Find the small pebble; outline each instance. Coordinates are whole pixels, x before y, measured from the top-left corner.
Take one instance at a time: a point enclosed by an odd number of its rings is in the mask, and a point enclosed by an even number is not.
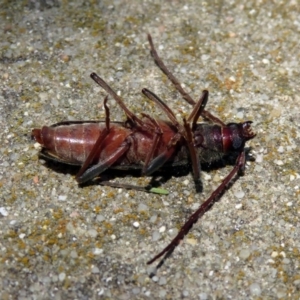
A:
[[[159,240],[161,236],[159,232],[158,231],[154,231],[152,235],[152,241],[158,241]]]
[[[88,232],[89,236],[93,238],[97,237],[98,234],[96,230],[95,229],[92,229],[88,230]]]
[[[137,221],[133,223],[133,226],[136,228],[138,228],[140,224],[139,225],[139,221],[138,223]]]
[[[158,284],[161,285],[165,285],[167,282],[166,277],[162,276],[163,277],[160,277]]]
[[[39,177],[38,176],[34,176],[33,179],[33,181],[36,185],[39,181]]]
[[[236,205],[235,208],[237,209],[241,209],[243,207],[242,203],[240,203]]]
[[[76,257],[77,259],[78,255],[76,251],[74,250],[73,250],[70,252],[70,256],[75,259]]]
[[[243,259],[246,259],[250,256],[251,252],[250,253],[249,249],[242,249],[239,254],[239,257]]]
[[[277,290],[277,299],[286,299],[286,291],[284,289],[280,288]]]
[[[142,203],[141,202],[138,206],[138,209],[137,209],[139,212],[144,211],[148,211],[148,206]]]
[[[277,150],[279,153],[283,153],[284,151],[284,150],[283,146],[279,146]]]
[[[196,245],[197,244],[197,240],[192,238],[188,238],[187,237],[186,242],[191,245]]]
[[[166,226],[161,226],[159,229],[159,233],[162,233],[166,231]]]
[[[157,218],[157,215],[153,215],[152,217],[151,215],[150,222],[152,223],[156,222]]]
[[[62,274],[61,272],[58,276],[59,281],[64,281],[66,276],[66,274],[62,272]]]
[[[284,259],[286,257],[286,253],[283,251],[281,251],[280,254]]]
[[[207,294],[205,293],[200,293],[198,296],[200,300],[207,300],[208,298]]]
[[[41,102],[45,102],[48,101],[48,94],[45,92],[41,92],[39,95],[39,97],[41,101]]]
[[[250,285],[250,291],[251,295],[256,296],[260,296],[261,292],[261,289],[259,284],[258,283],[254,283]]]
[[[132,293],[135,295],[138,295],[140,292],[140,288],[136,287],[132,289]]]
[[[281,165],[283,165],[283,161],[281,160],[276,160],[275,158],[274,163],[280,166]]]
[[[96,220],[97,222],[101,222],[105,220],[105,217],[102,215],[97,215]]]
[[[210,174],[203,172],[203,179],[206,180],[211,180],[211,178],[212,178]]]
[[[265,64],[269,64],[271,62],[267,59],[263,59],[262,62]]]
[[[65,201],[67,198],[67,196],[65,195],[60,195],[58,198],[59,201]]]
[[[300,284],[300,279],[293,281],[293,284],[299,286]]]
[[[244,113],[241,111],[239,111],[236,115],[237,118],[239,119],[243,119],[244,117]]]
[[[217,174],[216,173],[214,177],[213,178],[214,183],[215,182],[219,182],[221,179],[219,175]]]
[[[23,239],[26,235],[27,234],[21,233],[19,236],[20,239]]]
[[[281,110],[277,109],[273,109],[270,113],[269,116],[272,118],[276,118],[276,119],[280,117],[281,115]]]
[[[263,154],[257,154],[255,160],[256,163],[262,163],[263,161]]]
[[[290,264],[291,261],[289,260],[291,259],[285,258],[281,261],[285,264]]]
[[[183,184],[187,186],[189,184],[189,180],[187,179],[183,181]]]
[[[166,290],[162,289],[164,290],[160,290],[159,295],[160,298],[165,298],[166,296]]]
[[[235,193],[234,195],[238,198],[240,199],[244,197],[245,195],[244,191],[241,190],[236,192]]]
[[[95,248],[93,253],[96,255],[99,255],[103,253],[103,249],[101,248]]]
[[[3,216],[8,216],[8,212],[5,207],[0,207],[0,214]]]
[[[41,147],[42,146],[38,143],[34,143],[34,145],[33,145],[35,149],[39,150]]]
[[[100,271],[98,267],[97,266],[93,266],[91,270],[92,273],[97,274],[95,273],[100,273]]]

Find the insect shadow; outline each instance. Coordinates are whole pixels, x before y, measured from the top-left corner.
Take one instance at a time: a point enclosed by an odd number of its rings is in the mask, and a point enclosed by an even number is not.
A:
[[[91,181],[80,184],[81,187],[102,185],[107,186],[111,185],[115,187],[138,190],[145,192],[150,192],[152,188],[157,188],[165,184],[173,177],[177,178],[185,176],[190,173],[191,165],[191,161],[185,162],[177,166],[166,166],[156,171],[151,177],[149,182],[146,186],[128,185],[109,181],[119,178],[125,178],[130,176],[134,178],[140,178],[140,168],[130,170],[118,168],[114,169],[112,168],[105,171],[99,178],[95,178]],[[43,149],[39,154],[39,158],[44,160],[46,167],[58,173],[75,176],[77,174],[79,169],[77,165],[66,165],[51,159],[47,155],[43,155]],[[201,170],[207,173],[231,165],[231,166],[235,165],[237,157],[237,153],[229,153],[218,160],[208,163],[201,163]],[[254,159],[251,155],[251,147],[245,147],[246,161],[254,161]]]

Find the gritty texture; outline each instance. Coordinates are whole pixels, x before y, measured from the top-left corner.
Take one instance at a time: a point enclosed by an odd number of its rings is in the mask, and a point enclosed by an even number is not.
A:
[[[1,1],[0,62],[0,166],[0,299],[7,299],[295,299],[299,299],[300,281],[299,261],[300,257],[299,201],[300,197],[299,129],[300,121],[299,73],[300,7],[298,1],[260,0],[220,1],[133,1],[85,1],[32,0],[28,1]],[[207,109],[227,122],[252,120],[256,137],[247,143],[255,160],[247,163],[245,175],[234,182],[221,198],[197,223],[159,270],[145,264],[168,243],[186,219],[212,193],[233,166],[202,171],[203,193],[196,195],[192,174],[172,178],[160,185],[169,191],[169,196],[150,194],[141,191],[116,189],[95,184],[79,187],[74,178],[77,170],[57,164],[47,164],[38,158],[39,149],[30,138],[31,129],[65,120],[104,119],[103,99],[106,93],[88,77],[91,72],[97,72],[122,96],[127,106],[135,113],[146,112],[154,116],[163,114],[139,92],[145,87],[157,93],[171,108],[181,121],[191,110],[151,59],[146,35],[150,32],[160,55],[195,100],[204,88],[211,91]],[[132,177],[129,173],[127,177],[117,177],[116,181],[145,186],[151,178]],[[110,97],[111,120],[125,120],[124,114]]]

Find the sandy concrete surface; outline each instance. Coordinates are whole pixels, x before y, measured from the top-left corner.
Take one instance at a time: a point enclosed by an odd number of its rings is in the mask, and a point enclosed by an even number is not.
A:
[[[299,263],[300,253],[299,205],[300,195],[299,131],[300,117],[299,75],[300,7],[296,0],[286,1],[200,1],[196,0],[178,1],[41,1],[0,1],[0,137],[1,141],[0,156],[0,299],[294,299],[299,299],[300,279]],[[161,111],[141,94],[141,89],[146,87],[158,94],[171,108],[180,120],[192,110],[155,65],[150,55],[146,34],[151,33],[160,55],[195,100],[205,88],[211,93],[207,108],[227,123],[251,120],[257,136],[247,143],[255,160],[247,163],[245,175],[234,182],[221,198],[197,223],[168,260],[158,270],[145,264],[168,243],[186,219],[213,191],[233,166],[202,171],[203,193],[196,195],[192,175],[174,176],[160,186],[170,191],[167,196],[91,184],[80,188],[74,179],[75,169],[57,164],[47,164],[38,157],[39,149],[30,136],[32,129],[66,120],[104,119],[103,99],[107,94],[90,79],[89,74],[96,71],[114,88],[133,112],[162,116]],[[117,177],[116,181],[144,186],[152,179],[135,177]],[[109,97],[111,120],[125,121],[124,114]]]

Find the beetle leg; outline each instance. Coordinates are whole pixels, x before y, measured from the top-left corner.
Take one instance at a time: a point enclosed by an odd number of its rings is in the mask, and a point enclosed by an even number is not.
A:
[[[142,114],[145,118],[149,119],[154,126],[154,131],[153,140],[151,148],[146,157],[142,171],[142,175],[144,175],[147,168],[149,164],[150,160],[152,160],[158,147],[158,145],[161,140],[162,135],[163,133],[157,121],[153,118],[146,114]]]
[[[138,118],[135,114],[128,109],[123,101],[109,85],[101,78],[95,73],[94,72],[90,74],[90,77],[99,85],[109,94],[113,97],[121,108],[122,108],[126,115],[128,119],[132,121],[133,123],[139,125],[142,129],[144,124],[142,120]]]
[[[183,118],[184,124],[184,126],[186,133],[185,137],[189,151],[192,164],[193,171],[193,175],[196,189],[197,192],[201,192],[203,188],[202,183],[200,179],[200,174],[201,168],[198,155],[195,147],[191,128],[189,123],[184,119]]]
[[[240,173],[245,167],[245,149],[239,155],[237,159],[236,164],[229,174],[225,177],[220,185],[202,205],[191,215],[187,221],[181,228],[179,232],[173,240],[157,255],[154,258],[147,262],[149,265],[162,256],[165,255],[162,261],[157,266],[160,267],[164,260],[171,255],[175,248],[189,231],[199,218],[203,216],[212,206],[219,198],[235,175]]]
[[[194,126],[198,120],[199,116],[202,115],[208,100],[208,97],[209,93],[207,90],[203,90],[202,94],[199,100],[195,105],[187,120],[187,122],[191,122],[192,120],[192,128],[194,128]]]
[[[145,166],[144,175],[148,176],[149,175],[150,175],[163,166],[172,156],[175,151],[176,147],[177,144],[182,137],[182,135],[178,133],[176,133],[170,141],[166,148],[167,148],[165,151],[158,156],[153,159],[153,160],[149,162],[148,166]]]
[[[176,117],[170,108],[155,94],[148,89],[144,88],[142,91],[143,94],[158,105],[166,114],[170,120],[172,124],[176,127],[178,131],[169,142],[165,151],[161,154],[148,163],[144,165],[143,174],[146,175],[150,175],[164,165],[172,156],[175,150],[176,146],[178,142],[182,136],[186,139],[185,131],[182,125],[177,121]]]
[[[226,126],[226,124],[217,117],[212,114],[208,111],[203,109],[201,116],[206,119],[212,122],[213,123],[218,124],[222,127]]]
[[[76,180],[80,183],[83,183],[88,181],[94,178],[103,172],[114,164],[123,154],[127,152],[131,144],[131,143],[127,137],[114,153],[109,156],[105,159],[101,161],[97,164],[92,166],[88,169],[84,171],[82,175],[78,176],[76,176]]]
[[[142,91],[143,94],[148,98],[157,104],[166,114],[174,126],[177,128],[179,127],[179,124],[176,118],[176,117],[172,111],[167,105],[167,104],[162,101],[158,96],[149,90],[145,88],[143,88]]]
[[[144,95],[148,97],[151,100],[158,104],[167,115],[180,134],[183,136],[187,143],[191,158],[193,168],[193,172],[196,189],[197,193],[198,192],[202,191],[202,185],[200,179],[200,165],[198,156],[194,145],[192,133],[191,128],[189,123],[192,119],[192,126],[194,126],[196,122],[203,110],[207,102],[208,98],[208,92],[204,90],[200,99],[194,107],[194,108],[188,119],[188,122],[184,118],[184,126],[180,125],[177,120],[176,117],[169,107],[155,94],[147,89],[144,88],[142,91]],[[170,158],[174,151],[179,138],[176,137],[174,140],[171,140],[170,145],[166,151],[157,157],[151,162],[147,168],[145,167],[145,172],[148,176],[160,167]]]
[[[106,127],[101,133],[92,149],[84,163],[79,171],[76,176],[76,180],[80,183],[80,179],[87,169],[92,162],[95,157],[102,149],[101,150],[103,143],[104,139],[106,138],[110,131],[110,114],[109,109],[107,106],[108,96],[106,96],[104,100],[104,105],[106,117],[105,121],[106,125]],[[86,181],[88,180],[83,180]]]

